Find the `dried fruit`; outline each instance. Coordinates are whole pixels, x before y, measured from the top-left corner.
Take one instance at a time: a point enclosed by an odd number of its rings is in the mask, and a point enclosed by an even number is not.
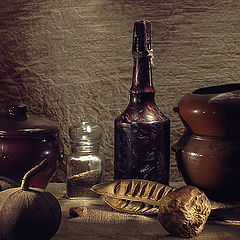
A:
[[[44,168],[47,164],[47,159],[26,173],[23,178],[21,187],[17,188],[11,188],[0,192],[0,239],[9,240],[48,240],[55,234],[59,227],[61,220],[61,208],[56,198],[50,193],[44,190],[37,188],[29,188],[29,182],[33,176],[34,176]]]
[[[176,236],[189,238],[198,235],[202,230],[206,222],[211,211],[211,204],[209,200],[204,193],[197,188],[192,186],[185,186],[174,191],[170,193],[159,202],[159,210],[158,217],[160,222],[165,229],[170,233]]]

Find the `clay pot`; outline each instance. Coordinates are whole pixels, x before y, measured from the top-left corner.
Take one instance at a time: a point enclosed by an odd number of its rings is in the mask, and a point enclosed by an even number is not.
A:
[[[40,173],[39,173],[31,179],[30,186],[44,189],[53,176],[56,171],[58,162],[61,160],[63,150],[62,145],[59,139],[59,129],[54,123],[46,119],[33,116],[27,116],[26,111],[27,110],[25,106],[9,106],[4,113],[0,114],[0,175],[10,178],[20,183],[25,173],[37,164],[38,164],[44,159],[48,159],[48,166]]]
[[[196,186],[205,192],[209,198],[220,201],[240,201],[240,187],[239,183],[240,179],[240,126],[239,122],[240,116],[240,84],[227,84],[222,85],[198,89],[184,96],[179,102],[179,106],[173,109],[180,114],[179,115],[186,129],[186,131],[178,142],[172,148],[176,153],[176,157],[179,169],[182,174],[185,181],[188,185]]]
[[[238,201],[240,200],[240,183],[239,185],[240,177],[240,139],[231,140],[227,138],[203,136],[200,136],[186,132],[181,138],[177,144],[171,147],[176,153],[177,164],[180,171],[186,184],[189,185],[195,186],[204,191],[209,198],[214,200],[227,202]]]
[[[227,84],[217,86],[202,88],[196,90],[184,96],[179,103],[179,106],[174,110],[178,112],[183,123],[188,130],[193,132],[194,134],[208,136],[235,137],[240,137],[240,126],[239,122],[240,116],[240,84]]]

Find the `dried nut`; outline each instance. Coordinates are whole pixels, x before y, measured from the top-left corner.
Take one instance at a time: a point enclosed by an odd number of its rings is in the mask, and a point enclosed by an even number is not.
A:
[[[70,218],[74,218],[86,216],[87,214],[87,208],[85,207],[73,207],[69,209],[69,214]]]
[[[197,235],[201,232],[204,226],[211,211],[211,204],[209,200],[204,193],[197,188],[192,186],[186,186],[178,189],[170,193],[159,201],[159,210],[158,217],[160,222],[165,229],[171,234],[181,237],[185,237],[189,238]]]

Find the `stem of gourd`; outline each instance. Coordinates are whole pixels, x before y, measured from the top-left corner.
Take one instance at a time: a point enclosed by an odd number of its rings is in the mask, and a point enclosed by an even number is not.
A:
[[[38,173],[42,171],[47,165],[48,164],[48,160],[46,159],[42,161],[42,162],[31,169],[25,174],[22,180],[21,187],[21,189],[25,191],[29,190],[29,183],[32,177],[33,177]]]

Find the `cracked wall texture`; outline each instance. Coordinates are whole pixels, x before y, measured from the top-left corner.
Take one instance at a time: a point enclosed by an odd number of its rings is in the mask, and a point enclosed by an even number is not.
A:
[[[131,49],[132,35],[132,28],[135,21],[144,17],[152,22],[153,34],[153,47],[155,55],[155,67],[153,71],[153,79],[156,92],[156,102],[162,112],[171,119],[171,144],[175,143],[182,133],[183,127],[177,115],[172,111],[172,107],[176,106],[181,97],[188,92],[200,87],[239,81],[240,31],[240,2],[223,0],[202,0],[198,1],[192,0],[181,1],[173,0],[162,1],[156,0],[63,0],[5,0],[0,2],[0,108],[9,103],[20,103],[28,106],[30,113],[51,119],[59,125],[66,157],[70,150],[69,145],[68,128],[77,122],[89,119],[100,124],[103,130],[103,137],[101,147],[106,169],[105,178],[111,178],[113,173],[113,126],[114,118],[121,113],[128,104],[129,96],[128,91],[131,85],[132,63]],[[171,175],[172,180],[180,178],[176,170],[175,158],[172,152],[171,157],[172,170]],[[65,180],[65,161],[60,167],[54,180]]]

